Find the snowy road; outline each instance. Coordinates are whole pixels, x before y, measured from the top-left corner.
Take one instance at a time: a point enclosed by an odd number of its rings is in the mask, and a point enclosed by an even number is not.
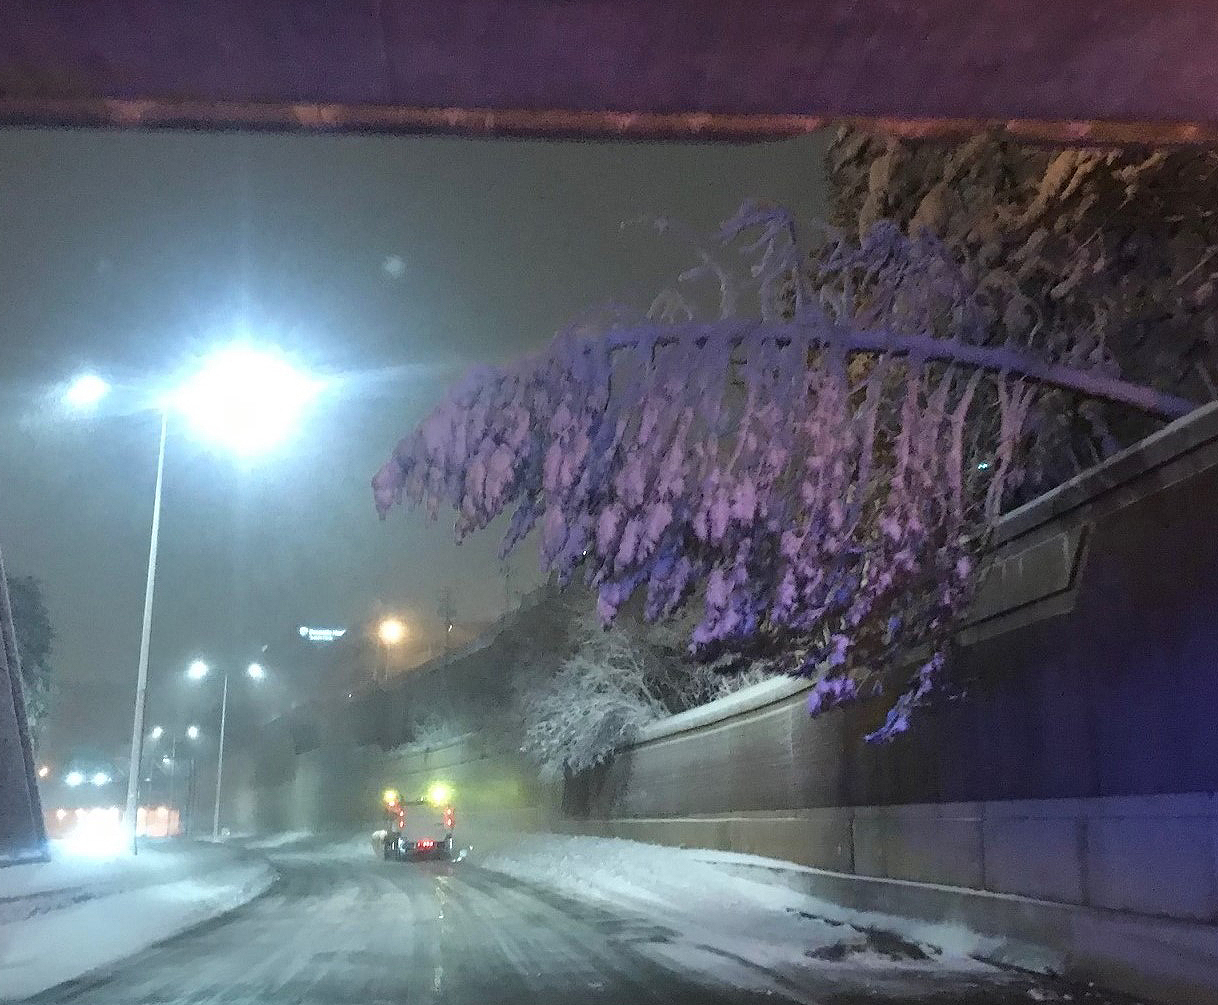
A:
[[[1108,999],[1071,992],[981,965],[962,969],[894,965],[882,955],[866,964],[835,970],[831,953],[814,962],[766,974],[771,991],[732,989],[714,981],[695,955],[682,962],[663,950],[681,942],[668,913],[580,899],[473,865],[385,863],[370,855],[266,849],[281,877],[265,895],[234,911],[121,962],[29,1000],[40,1003],[106,1005],[149,1003],[298,1003],[302,1005],[377,1005],[381,1003],[505,1003],[509,1005],[572,1003],[745,1003],[790,1000],[838,1005],[868,1002],[933,1002],[937,1005],[1012,1005],[1034,1001],[1102,1002]],[[705,951],[731,954],[720,944]]]

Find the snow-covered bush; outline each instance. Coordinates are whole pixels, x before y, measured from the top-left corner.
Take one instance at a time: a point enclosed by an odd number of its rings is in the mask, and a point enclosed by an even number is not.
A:
[[[468,726],[450,715],[444,715],[431,711],[425,711],[411,723],[411,737],[404,746],[408,750],[426,750],[445,745],[458,739],[469,731]]]
[[[561,775],[565,769],[575,773],[602,763],[616,750],[632,742],[643,727],[668,713],[648,668],[647,653],[619,626],[604,630],[585,627],[584,641],[551,680],[525,696],[522,701],[525,728],[523,748],[540,766],[545,775]]]
[[[525,731],[522,749],[538,763],[545,775],[561,775],[565,769],[575,774],[603,762],[616,751],[634,742],[643,727],[661,718],[696,707],[774,675],[759,663],[741,671],[721,669],[678,656],[651,643],[639,626],[619,623],[605,630],[595,619],[586,619],[579,624],[577,647],[552,677],[535,683],[521,698]]]

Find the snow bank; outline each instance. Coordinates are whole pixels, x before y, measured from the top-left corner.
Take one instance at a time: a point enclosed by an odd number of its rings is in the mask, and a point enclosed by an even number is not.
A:
[[[92,897],[106,892],[164,880],[168,877],[179,877],[187,871],[187,854],[181,847],[172,848],[147,842],[141,845],[141,855],[121,854],[97,857],[75,854],[66,842],[52,841],[51,846],[52,861],[0,868],[0,923],[24,916],[31,903],[37,903],[41,911],[58,896],[78,896],[84,887]]]
[[[274,873],[265,862],[244,860],[223,849],[176,844],[172,847],[144,847],[138,856],[122,855],[107,859],[61,859],[0,870],[0,999],[22,999],[126,956],[249,901],[270,886]]]
[[[270,850],[283,848],[287,846],[305,843],[315,838],[314,832],[305,830],[296,830],[256,836],[246,836],[238,842],[242,847],[258,850]]]
[[[1009,975],[972,955],[985,948],[983,939],[965,931],[849,911],[794,890],[733,875],[695,851],[663,847],[624,840],[536,834],[512,848],[489,855],[477,864],[528,882],[545,885],[575,899],[640,914],[671,929],[670,937],[638,946],[658,961],[685,971],[695,971],[729,985],[804,997],[804,989],[830,984],[843,992],[851,988],[930,989],[949,972],[1003,984]]]

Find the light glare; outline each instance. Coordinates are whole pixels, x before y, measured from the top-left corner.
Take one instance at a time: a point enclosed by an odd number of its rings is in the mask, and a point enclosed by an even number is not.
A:
[[[86,410],[95,407],[110,390],[110,384],[96,374],[84,374],[73,380],[64,393],[63,400],[66,405],[73,409]]]
[[[100,787],[108,784],[111,780],[110,775],[103,771],[98,771],[93,774],[91,778],[92,785]]]
[[[251,456],[266,451],[288,437],[297,425],[302,413],[321,388],[321,382],[295,367],[279,354],[249,346],[237,345],[218,350],[204,361],[200,368],[175,395],[175,405],[191,422],[200,436],[237,454]]]
[[[150,738],[155,741],[160,739],[163,734],[163,728],[158,725],[153,727],[150,733]]]
[[[84,783],[85,779],[84,773],[78,770],[68,771],[64,778],[65,784],[70,787],[77,787]]]
[[[96,807],[90,810],[76,809],[75,814],[75,823],[70,832],[60,843],[60,847],[71,855],[93,858],[106,858],[125,854],[128,849],[128,837],[122,825],[119,807]]]
[[[198,725],[190,725],[187,729],[187,737],[192,740],[198,739],[200,732]]]
[[[434,806],[443,806],[447,804],[451,801],[452,791],[451,787],[445,783],[441,782],[435,782],[429,788],[427,794],[427,801]]]
[[[257,662],[249,663],[247,670],[248,676],[254,680],[261,680],[265,678],[266,674],[265,668]]]
[[[386,645],[395,645],[403,641],[406,635],[406,627],[403,622],[395,618],[386,618],[380,624],[378,630],[380,641]]]
[[[208,675],[209,669],[208,665],[202,660],[195,660],[189,665],[187,673],[189,678],[193,680],[200,680]]]

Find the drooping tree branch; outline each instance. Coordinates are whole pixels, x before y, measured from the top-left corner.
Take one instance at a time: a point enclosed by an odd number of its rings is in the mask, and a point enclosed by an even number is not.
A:
[[[972,594],[978,555],[1009,491],[1024,477],[1027,417],[1045,386],[1120,403],[1168,419],[1190,410],[1189,402],[1123,382],[1104,361],[1084,367],[1038,348],[991,344],[986,302],[938,242],[879,226],[857,245],[839,238],[808,259],[787,213],[747,206],[720,234],[725,244],[762,232],[744,251],[756,257],[733,301],[756,300],[758,318],[668,323],[617,315],[599,332],[580,324],[559,336],[546,351],[513,365],[476,370],[397,449],[372,482],[381,515],[403,499],[428,508],[454,507],[459,539],[511,511],[504,554],[539,524],[541,563],[565,582],[580,572],[597,591],[600,616],[609,623],[630,596],[643,592],[647,618],[667,618],[696,597],[703,611],[689,641],[696,654],[766,645],[785,654],[785,670],[816,676],[812,711],[883,688],[886,672],[922,646],[932,653],[872,738],[885,740],[907,728],[910,714],[939,687],[951,635]]]
[[[1186,415],[1198,407],[1196,402],[1122,379],[1094,369],[1082,369],[1011,347],[982,345],[924,335],[906,335],[885,331],[852,331],[817,320],[781,322],[696,322],[669,324],[650,323],[608,331],[601,337],[611,350],[643,344],[662,346],[686,342],[701,347],[709,340],[725,339],[734,347],[745,347],[762,339],[781,344],[794,338],[805,339],[816,345],[932,361],[963,364],[984,371],[1030,379],[1037,383],[1135,409],[1156,418],[1171,420]]]

